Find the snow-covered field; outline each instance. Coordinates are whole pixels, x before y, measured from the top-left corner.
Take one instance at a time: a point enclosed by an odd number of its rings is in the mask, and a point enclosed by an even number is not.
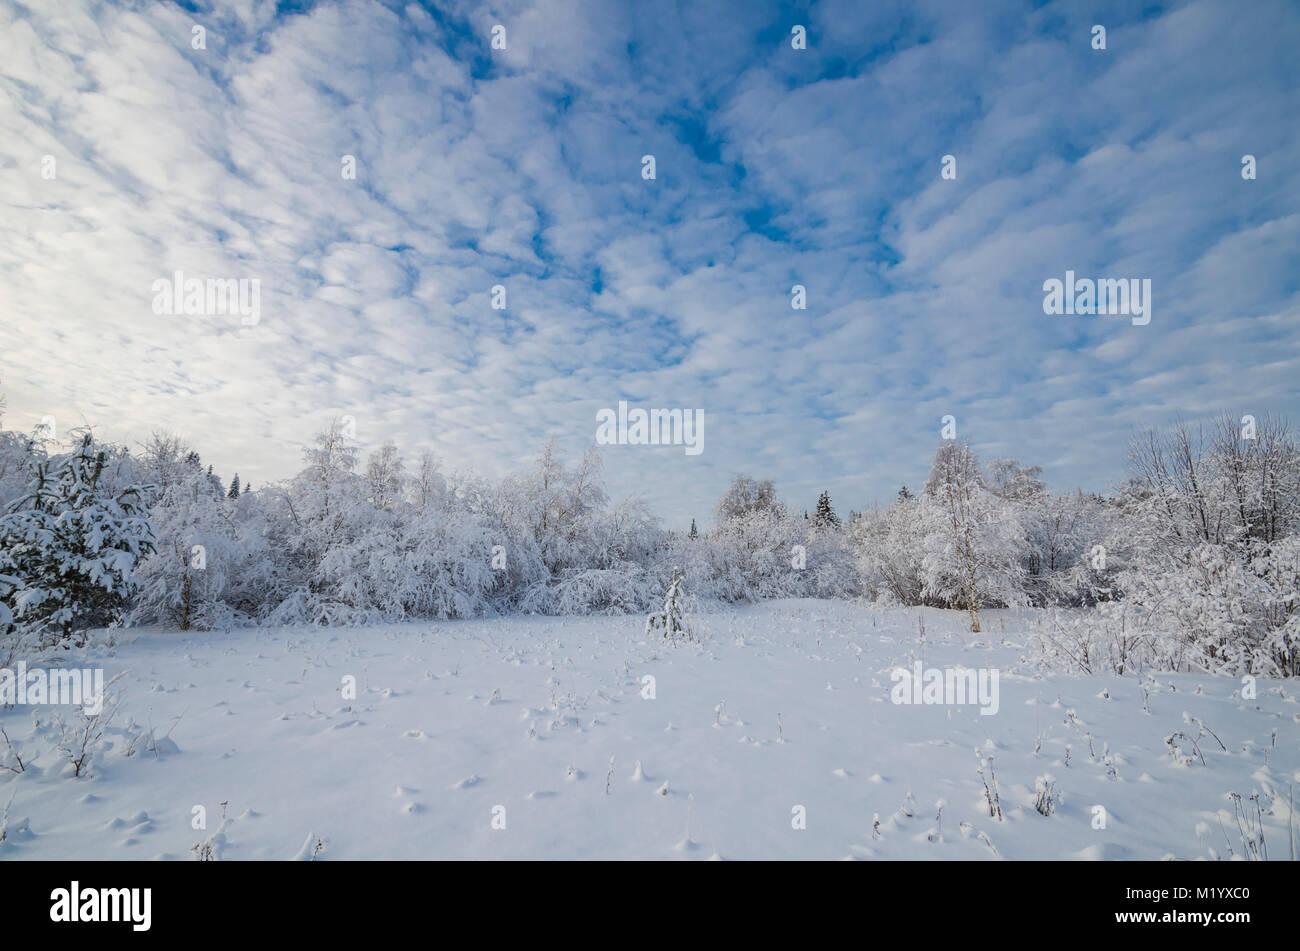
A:
[[[14,707],[0,713],[0,724],[29,766],[24,773],[0,772],[0,807],[8,804],[0,859],[190,859],[205,841],[220,860],[303,858],[321,842],[320,858],[585,858],[1188,859],[1241,856],[1246,850],[1230,793],[1256,794],[1269,856],[1288,858],[1289,800],[1299,767],[1300,707],[1293,684],[1260,680],[1256,699],[1242,700],[1240,680],[1205,676],[1035,677],[1022,656],[1030,613],[988,612],[981,635],[964,632],[965,613],[798,599],[695,616],[702,643],[675,647],[644,636],[641,617],[519,618],[351,629],[285,629],[185,635],[145,630],[119,631],[117,645],[70,656],[67,662],[121,673],[122,705],[88,776],[76,778],[55,748],[54,706]],[[1000,671],[998,713],[982,717],[977,707],[891,703],[891,668],[919,660],[927,667],[991,667]],[[128,734],[150,728],[170,740],[125,756]],[[992,754],[984,773],[999,796],[1003,819],[991,818],[979,765]],[[1034,808],[1040,777],[1060,799],[1047,817]],[[1165,740],[1174,733],[1191,764],[1176,760]],[[195,806],[206,808],[207,829],[192,828]],[[1246,825],[1260,822],[1256,804],[1245,799]],[[344,699],[347,676],[356,677],[356,699]]]

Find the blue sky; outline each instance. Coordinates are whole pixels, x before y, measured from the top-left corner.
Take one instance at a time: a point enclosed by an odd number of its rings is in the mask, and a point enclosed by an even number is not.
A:
[[[597,410],[619,403],[704,410],[705,448],[609,446],[601,450],[612,495],[641,494],[671,526],[703,520],[735,471],[771,478],[797,508],[810,508],[823,487],[845,512],[922,483],[946,413],[983,457],[1010,456],[1042,466],[1051,487],[1104,489],[1121,476],[1133,429],[1216,412],[1300,414],[1300,159],[1300,10],[1292,3],[611,3],[16,3],[0,0],[0,378],[8,428],[31,428],[44,414],[133,444],[158,427],[183,433],[223,473],[262,483],[297,471],[302,444],[335,415],[353,415],[364,449],[394,438],[409,460],[432,448],[452,467],[496,476],[523,467],[549,437],[574,456],[594,441]],[[1152,280],[1152,322],[1044,315],[1042,283],[1069,270],[1083,276]],[[261,321],[153,314],[151,283],[173,273],[261,281]],[[790,308],[794,283],[807,287],[807,310]],[[940,178],[942,156],[956,156],[957,180]],[[339,175],[342,155],[357,157],[356,180]],[[507,310],[490,308],[494,284],[507,288]],[[806,27],[808,49],[791,49],[792,26]],[[1107,49],[1092,49],[1092,25],[1107,27]],[[507,50],[489,48],[494,25],[505,26]],[[1242,180],[1244,154],[1256,156],[1258,179]],[[655,155],[657,179],[641,178],[644,154]],[[206,29],[206,50],[191,48],[193,26]],[[44,156],[55,156],[57,176],[42,177]]]

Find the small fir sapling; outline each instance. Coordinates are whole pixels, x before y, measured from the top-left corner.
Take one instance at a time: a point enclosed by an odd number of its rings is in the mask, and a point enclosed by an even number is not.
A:
[[[682,603],[682,584],[684,580],[678,567],[674,567],[672,580],[667,591],[662,609],[649,615],[646,621],[645,632],[647,636],[657,631],[662,631],[662,636],[671,641],[694,639],[694,634],[685,618]]]

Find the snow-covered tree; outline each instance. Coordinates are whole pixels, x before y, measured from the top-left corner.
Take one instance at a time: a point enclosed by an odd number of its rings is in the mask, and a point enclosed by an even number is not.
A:
[[[672,577],[661,609],[647,616],[645,631],[647,637],[659,631],[663,637],[671,641],[694,638],[693,632],[686,619],[683,604],[682,586],[684,579],[678,567],[674,567]]]
[[[738,473],[718,503],[716,509],[716,513],[719,523],[749,515],[755,512],[769,512],[783,516],[786,508],[776,497],[773,481],[769,479],[757,480]]]
[[[375,508],[381,510],[390,510],[402,499],[406,475],[395,442],[389,441],[368,457],[365,473],[365,479],[370,501]]]
[[[1132,477],[1120,489],[1109,549],[1119,589],[1128,607],[1136,610],[1155,637],[1175,639],[1184,649],[1180,656],[1187,664],[1221,672],[1287,675],[1296,673],[1297,600],[1288,585],[1296,572],[1294,542],[1300,508],[1300,452],[1283,421],[1266,418],[1258,422],[1252,438],[1244,438],[1233,418],[1225,417],[1209,428],[1180,422],[1166,430],[1141,432],[1131,444]]]
[[[1092,604],[1114,596],[1113,572],[1109,570],[1105,549],[1111,532],[1110,523],[1111,513],[1101,498],[1077,491],[1060,495],[1046,495],[1023,506],[1021,511],[1025,527],[1025,553],[1026,583],[1031,601],[1036,605],[1063,604]]]
[[[260,611],[265,593],[261,579],[271,568],[256,501],[248,494],[229,496],[216,491],[201,469],[183,462],[170,475],[166,487],[157,495],[150,511],[157,537],[154,551],[140,563],[134,574],[140,588],[131,615],[132,623],[162,623],[182,629],[209,629],[243,623]]]
[[[960,582],[972,632],[979,632],[976,539],[985,489],[977,457],[967,444],[953,441],[944,443],[937,450],[925,488],[925,494],[943,509],[946,515],[948,536],[944,548],[955,551],[959,562]],[[931,577],[938,577],[937,565],[932,564]]]
[[[417,510],[425,511],[436,502],[445,498],[447,491],[447,481],[441,470],[441,463],[433,452],[427,451],[422,454],[415,474],[408,484],[410,499]]]
[[[44,451],[37,441],[18,433],[7,431],[0,431],[0,510],[25,491],[30,480],[30,468],[33,463],[45,457]]]
[[[844,532],[836,530],[814,529],[806,534],[803,544],[805,549],[803,570],[796,573],[801,584],[798,592],[800,596],[828,598],[851,598],[862,592],[861,580],[851,545]]]
[[[110,453],[95,445],[92,435],[86,432],[73,452],[33,462],[26,492],[10,503],[0,521],[0,595],[8,621],[65,643],[88,629],[118,622],[137,586],[132,574],[137,563],[154,549],[154,530],[143,508],[144,487],[132,484],[110,493],[105,475]]]
[[[1016,459],[995,459],[989,464],[986,484],[989,491],[1003,500],[1020,504],[1033,504],[1042,500],[1047,494],[1045,485],[1040,478],[1042,471],[1038,466],[1022,466]]]
[[[875,507],[864,512],[850,526],[850,538],[856,555],[864,592],[874,600],[909,605],[943,603],[936,598],[927,598],[924,574],[925,540],[943,527],[938,508],[926,505],[910,494],[905,497],[900,495],[894,503],[884,508]]]
[[[349,618],[358,620],[357,607],[344,600],[338,587],[348,559],[340,555],[365,534],[374,519],[374,509],[369,505],[364,480],[355,472],[358,451],[342,419],[335,419],[304,451],[305,469],[274,493],[263,493],[267,520],[267,539],[275,565],[268,579],[270,599],[268,620],[279,623],[342,624]]]
[[[814,518],[818,527],[839,527],[840,520],[832,508],[828,491],[823,490],[818,499]]]

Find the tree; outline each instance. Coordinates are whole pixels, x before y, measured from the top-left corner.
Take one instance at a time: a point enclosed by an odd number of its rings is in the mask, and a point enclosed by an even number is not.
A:
[[[1037,466],[1024,467],[1016,459],[997,459],[989,464],[988,488],[995,495],[1005,500],[1023,504],[1042,501],[1046,495],[1046,488],[1040,477],[1043,470]]]
[[[320,586],[321,580],[317,570],[321,561],[330,549],[355,538],[366,520],[363,481],[356,475],[357,450],[342,420],[335,418],[327,429],[317,434],[314,445],[307,447],[303,454],[306,466],[279,496],[288,519],[280,518],[278,530],[284,537],[277,539],[279,552],[289,563],[284,566],[286,575],[295,575],[303,586],[314,590]]]
[[[897,500],[904,501],[913,498],[913,495],[906,484],[902,485],[897,494]]]
[[[672,579],[668,588],[662,610],[648,615],[644,632],[648,636],[657,630],[662,630],[662,636],[672,641],[676,641],[680,638],[691,639],[694,635],[685,619],[682,604],[681,588],[683,580],[678,567],[674,567]]]
[[[874,507],[861,515],[851,526],[850,534],[856,550],[859,570],[866,593],[874,599],[909,605],[929,604],[937,606],[943,602],[926,591],[924,570],[925,542],[939,520],[937,506],[927,505],[909,495],[886,507]]]
[[[595,525],[608,501],[601,478],[601,458],[593,446],[575,467],[567,468],[553,441],[545,445],[532,473],[520,481],[507,485],[507,505],[515,510],[512,517],[526,522],[530,545],[535,547],[548,573],[554,578],[570,570],[590,567],[590,546]]]
[[[965,597],[972,632],[980,632],[976,578],[976,556],[975,547],[976,525],[976,495],[984,486],[977,457],[967,444],[953,441],[942,444],[937,450],[925,488],[925,493],[939,503],[946,512],[952,543],[955,547],[962,566]]]
[[[227,494],[227,498],[232,499],[238,499],[241,491],[240,486],[240,480],[237,472],[231,482],[229,490]]]
[[[160,495],[172,486],[183,480],[200,465],[198,454],[189,449],[179,436],[163,431],[155,430],[143,447],[143,451],[138,458],[141,474],[152,487],[155,495]]]
[[[412,501],[418,511],[425,512],[435,501],[445,498],[447,491],[447,482],[441,471],[439,458],[432,451],[425,451],[421,456],[416,474],[410,483],[410,488]]]
[[[1093,550],[1098,545],[1105,547],[1108,530],[1105,506],[1096,498],[1077,491],[1060,495],[1044,495],[1042,499],[1021,506],[1025,534],[1024,559],[1030,596],[1034,604],[1042,606],[1050,604],[1090,604],[1110,597],[1110,588],[1103,562],[1094,557]]]
[[[310,513],[318,518],[322,530],[328,536],[336,527],[336,520],[340,507],[340,496],[350,498],[356,481],[355,473],[357,450],[342,420],[335,418],[326,430],[316,435],[315,446],[306,448],[303,455],[308,466],[297,478],[305,495],[311,497]]]
[[[1226,414],[1209,430],[1180,421],[1167,430],[1141,432],[1131,444],[1132,477],[1119,490],[1118,513],[1107,547],[1125,607],[1164,642],[1178,644],[1181,652],[1169,666],[1194,667],[1235,675],[1247,673],[1286,677],[1300,672],[1300,605],[1295,596],[1300,564],[1300,544],[1295,535],[1300,507],[1300,452],[1285,422],[1264,417],[1246,431]]]
[[[1043,603],[1049,593],[1046,589],[1062,579],[1050,576],[1061,568],[1049,538],[1039,536],[1047,536],[1054,522],[1059,529],[1062,512],[1060,505],[1054,506],[1040,477],[1042,470],[1037,466],[1022,466],[1016,459],[995,459],[988,465],[986,484],[988,490],[996,500],[1000,500],[1002,511],[1013,513],[1021,521],[1025,542],[1018,560],[1026,575],[1037,603]]]
[[[694,518],[692,518],[691,524],[688,537],[693,540],[698,539],[698,532],[696,522]]]
[[[167,623],[186,631],[195,628],[207,630],[242,622],[260,597],[265,596],[257,577],[269,567],[261,526],[254,518],[258,501],[244,491],[240,497],[216,498],[209,492],[206,475],[191,467],[187,478],[172,483],[157,498],[150,512],[157,536],[154,551],[137,566],[134,574],[140,589],[130,616],[132,623]]]
[[[215,498],[220,498],[225,497],[226,491],[222,484],[220,477],[214,471],[213,466],[209,464],[207,472],[207,476],[210,489]]]
[[[34,442],[18,433],[0,430],[0,512],[12,500],[24,492],[29,480],[29,467],[35,457],[41,454],[39,448]]]
[[[79,632],[118,621],[137,587],[132,572],[138,561],[153,551],[155,534],[141,502],[146,488],[135,483],[110,496],[103,483],[108,454],[95,446],[92,435],[87,432],[74,452],[33,463],[28,492],[11,502],[0,522],[0,599],[11,622],[66,643]]]
[[[717,505],[716,512],[719,522],[723,522],[749,515],[756,512],[769,512],[778,516],[784,516],[786,507],[776,499],[774,485],[771,479],[757,480],[742,474],[737,474]]]
[[[725,601],[748,601],[774,597],[806,597],[811,581],[810,572],[800,569],[795,561],[806,562],[805,558],[798,558],[796,546],[807,546],[810,525],[802,520],[786,516],[783,509],[759,508],[723,521],[708,536],[711,558],[706,569],[714,585],[713,595]]]
[[[838,527],[841,521],[832,509],[828,491],[823,490],[818,499],[815,517],[815,522],[818,527]]]
[[[388,441],[378,450],[372,452],[368,458],[365,475],[370,501],[375,508],[381,511],[388,511],[401,498],[406,477],[403,466],[394,442]]]

